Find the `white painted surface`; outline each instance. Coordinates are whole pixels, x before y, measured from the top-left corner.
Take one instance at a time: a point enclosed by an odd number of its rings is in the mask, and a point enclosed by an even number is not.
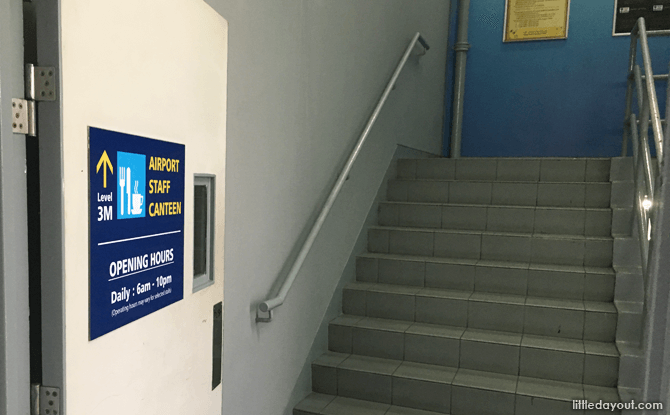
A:
[[[449,1],[432,0],[207,0],[229,23],[229,119],[227,141],[226,277],[224,351],[224,414],[247,415],[289,414],[294,403],[306,395],[310,388],[309,363],[312,344],[387,167],[398,144],[440,154],[441,145]],[[277,278],[285,275],[302,242],[409,40],[420,30],[432,47],[420,61],[414,57],[406,67],[357,162],[283,306],[277,309],[273,323],[257,325],[254,321],[256,305],[270,294]]]
[[[65,217],[65,362],[66,414],[219,414],[221,405],[221,387],[211,390],[212,340],[212,306],[223,298],[223,229],[225,184],[227,22],[201,0],[160,0],[97,2],[61,0],[62,34],[63,158],[63,178]],[[90,342],[88,338],[88,229],[87,225],[88,171],[87,126],[93,126],[186,145],[184,299]],[[215,285],[192,295],[193,173],[216,174],[217,225],[215,247]]]

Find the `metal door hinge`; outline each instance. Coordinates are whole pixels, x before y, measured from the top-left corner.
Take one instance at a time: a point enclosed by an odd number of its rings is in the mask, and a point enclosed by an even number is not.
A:
[[[39,67],[32,64],[26,64],[25,71],[25,86],[27,99],[38,101],[55,101],[56,97],[55,82],[55,67]]]
[[[12,98],[12,133],[26,134],[30,136],[36,136],[36,122],[35,101],[30,101],[23,99]]]
[[[60,404],[60,389],[56,387],[48,387],[37,384],[31,384],[31,415],[58,415],[61,413]]]

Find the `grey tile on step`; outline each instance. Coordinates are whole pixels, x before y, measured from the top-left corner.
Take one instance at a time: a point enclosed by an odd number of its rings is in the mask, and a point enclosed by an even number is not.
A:
[[[553,337],[541,336],[529,334],[524,334],[521,343],[521,347],[560,351],[581,354],[585,352],[583,341],[576,339],[570,339]]]
[[[442,207],[438,205],[420,204],[403,204],[398,207],[398,226],[432,228],[440,228],[442,224]]]
[[[481,389],[476,389],[458,386],[452,386],[452,398],[451,413],[455,415],[467,415],[471,414],[484,415],[513,415],[515,410],[514,406],[515,398],[514,394]]]
[[[401,320],[406,321],[414,321],[415,313],[415,295],[397,294],[371,291],[367,293],[366,302],[366,315],[370,317]]]
[[[452,180],[455,178],[455,172],[456,160],[449,158],[433,158],[429,159],[424,159],[417,162],[417,178],[439,179]]]
[[[586,384],[610,387],[616,387],[619,373],[619,357],[602,356],[587,354],[585,357],[584,378],[583,382]]]
[[[357,281],[366,282],[370,282],[374,283],[378,281],[378,258],[360,257],[356,257],[356,277]]]
[[[525,159],[498,159],[497,176],[497,180],[508,181],[539,181],[540,160]]]
[[[459,356],[460,340],[457,338],[437,336],[433,336],[422,334],[412,334],[408,332],[405,335],[405,350],[404,361],[424,363],[446,366],[457,367],[459,363]]]
[[[455,290],[470,291],[474,291],[474,285],[475,265],[469,265],[453,264],[426,262],[425,279],[425,286],[430,287],[451,289]]]
[[[570,402],[574,400],[584,399],[584,394],[581,383],[579,384],[556,381],[550,380],[531,378],[519,376],[516,393],[520,395]]]
[[[343,313],[351,315],[364,316],[366,315],[366,291],[349,288],[345,287],[343,291],[342,308]]]
[[[631,179],[630,181],[616,181],[611,183],[610,194],[611,195],[610,206],[613,208],[631,209],[634,205],[634,183]]]
[[[471,328],[466,329],[461,338],[463,340],[475,341],[479,342],[517,346],[521,345],[522,335],[519,333],[512,333],[499,331],[483,330]]]
[[[573,403],[571,402],[527,396],[517,395],[516,398],[516,408],[515,415],[536,415],[540,414],[545,415],[584,415],[584,411],[576,409],[573,409]]]
[[[416,321],[425,323],[442,324],[454,326],[465,327],[467,323],[468,313],[468,309],[467,300],[432,297],[418,295],[416,297]]]
[[[608,209],[609,210],[587,210],[585,220],[585,236],[611,236],[612,216],[612,211]]]
[[[586,212],[582,209],[571,209],[539,208],[535,211],[534,233],[551,234],[578,235],[584,235],[585,223]]]
[[[590,208],[603,208],[610,207],[610,193],[611,187],[610,183],[587,183],[585,193],[585,207]]]
[[[338,396],[322,411],[322,414],[327,415],[385,415],[390,405],[362,400],[355,399]]]
[[[509,232],[532,233],[535,213],[534,207],[494,207],[492,206],[487,209],[487,215],[486,230],[490,231]]]
[[[617,323],[617,314],[587,311],[585,316],[584,329],[584,340],[589,340],[607,342],[614,342]]]
[[[519,367],[519,350],[518,346],[488,342],[484,342],[462,339],[460,351],[460,362],[459,367],[468,369],[492,372],[513,375],[517,375]]]
[[[392,332],[399,333],[403,333],[409,328],[412,323],[404,321],[400,321],[367,317],[360,320],[354,324],[355,327],[364,329],[368,329]]]
[[[610,159],[588,159],[586,166],[586,175],[585,180],[591,182],[605,182],[609,181],[611,164]]]
[[[497,159],[493,158],[458,158],[456,161],[456,180],[477,180],[492,181],[496,179],[497,163]]]
[[[541,161],[540,172],[540,180],[548,182],[583,182],[585,178],[586,166],[586,159],[544,159]]]
[[[312,364],[312,391],[319,393],[333,395],[337,395],[337,369],[334,367],[323,366]]]
[[[399,361],[380,358],[351,355],[342,362],[338,367],[339,368],[360,372],[373,373],[383,375],[392,375],[401,363]]]
[[[556,380],[566,382],[581,383],[584,373],[584,353],[578,353],[535,348],[521,347],[520,354],[519,374],[523,376],[535,378]]]
[[[562,309],[568,309],[582,311],[585,309],[584,302],[580,300],[564,299],[549,298],[533,297],[528,297],[526,300],[526,305],[536,307],[542,307]]]
[[[320,414],[328,404],[330,404],[335,397],[335,396],[316,393],[311,393],[297,405],[294,409],[294,415]]]
[[[584,398],[592,402],[596,402],[601,400],[605,402],[620,402],[619,394],[616,388],[604,387],[592,385],[585,384],[583,387],[584,391]]]
[[[384,229],[372,228],[368,230],[368,251],[375,253],[389,253],[389,231]]]
[[[481,258],[485,260],[501,260],[506,261],[529,262],[531,254],[531,236],[501,235],[483,234],[482,239]]]
[[[485,230],[487,222],[487,207],[467,206],[442,206],[442,227],[445,229],[480,230]]]
[[[582,273],[541,270],[532,269],[528,271],[528,296],[542,297],[563,298],[580,300],[583,298],[584,286],[584,274]]]
[[[402,360],[404,355],[404,333],[400,332],[387,331],[383,330],[375,330],[358,327],[353,327],[353,343],[352,354],[368,356],[390,359]]]
[[[517,295],[497,293],[475,292],[469,297],[473,301],[493,303],[509,304],[516,305],[524,305],[526,302],[526,297],[521,295]]]
[[[460,233],[436,232],[434,238],[434,255],[437,257],[446,257],[472,259],[479,259],[481,250],[481,234],[475,233]]]
[[[539,183],[538,188],[537,205],[551,207],[551,206],[560,207],[584,207],[585,199],[585,185],[582,183]]]
[[[408,193],[408,181],[402,181],[390,180],[387,185],[387,193],[386,193],[388,201],[407,201]]]
[[[495,267],[477,266],[475,272],[475,291],[482,292],[503,293],[521,295],[526,295],[527,289],[527,285],[528,269],[522,269]]]
[[[438,383],[447,384],[451,384],[457,372],[457,368],[453,367],[447,367],[437,366],[430,364],[426,364],[411,362],[402,362],[393,375],[395,377],[411,379]]]
[[[416,179],[417,160],[413,159],[397,159],[397,177],[400,179]]]
[[[389,284],[397,284],[415,286],[424,286],[425,270],[426,266],[425,262],[415,261],[407,261],[384,259],[379,259],[379,282]]]
[[[515,333],[521,333],[523,329],[524,313],[524,308],[522,305],[497,303],[477,301],[468,301],[468,327],[489,330],[509,331]]]
[[[312,364],[327,367],[337,367],[343,362],[351,356],[345,353],[341,353],[330,351],[320,355]]]
[[[478,389],[484,389],[507,393],[514,393],[517,387],[517,377],[512,375],[487,372],[465,369],[460,368],[458,371],[453,381],[453,386],[459,386]]]
[[[612,302],[592,301],[584,301],[584,306],[586,311],[592,311],[596,312],[616,314],[617,310]]]
[[[343,314],[334,319],[329,322],[329,324],[333,325],[352,326],[364,318],[364,317],[359,316],[355,316]]]
[[[580,239],[556,238],[540,236],[532,237],[531,248],[531,262],[538,263],[543,263],[567,265],[583,265],[584,261],[585,249],[585,245],[584,240]]]
[[[399,406],[392,405],[386,414],[387,415],[436,415],[436,413],[432,411],[427,411],[411,408]]]
[[[449,182],[445,181],[416,180],[407,185],[407,201],[414,202],[428,202],[447,203],[449,200]]]
[[[595,355],[610,357],[618,357],[619,355],[618,349],[614,343],[602,342],[598,342],[585,340],[584,342],[585,353]]]
[[[396,230],[391,230],[389,233],[389,253],[396,254],[400,254],[426,256],[433,256],[433,242],[434,234],[431,232]]]
[[[336,325],[331,322],[328,327],[328,347],[330,351],[345,353],[352,353],[352,332],[353,328],[351,326],[341,325]]]
[[[424,336],[438,337],[459,340],[465,331],[465,327],[458,327],[442,325],[414,322],[404,333],[409,334]]]
[[[524,333],[548,336],[581,339],[583,335],[584,321],[584,311],[576,310],[531,306],[527,306],[525,312],[524,329]]]
[[[585,266],[608,267],[612,265],[613,251],[613,239],[608,239],[606,240],[586,240],[585,245],[584,264]]]
[[[377,221],[380,226],[398,226],[398,205],[394,203],[385,203],[383,202],[379,204]]]
[[[498,205],[531,206],[535,206],[537,203],[537,197],[538,183],[499,183],[493,183],[492,192],[491,203]]]
[[[492,184],[489,182],[451,182],[449,190],[449,203],[462,203],[487,204],[491,203],[491,194]]]
[[[440,383],[423,381],[414,379],[393,377],[393,404],[408,407],[445,413],[450,412],[451,392],[451,385],[447,383]]]
[[[354,371],[340,368],[338,370],[338,395],[351,398],[390,404],[392,401],[392,380],[391,376],[372,373]]]

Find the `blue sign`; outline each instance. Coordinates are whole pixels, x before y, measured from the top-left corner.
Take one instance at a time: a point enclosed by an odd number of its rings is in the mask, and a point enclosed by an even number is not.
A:
[[[89,202],[90,212],[89,333],[92,340],[182,299],[183,293],[185,146],[178,144],[89,127]]]

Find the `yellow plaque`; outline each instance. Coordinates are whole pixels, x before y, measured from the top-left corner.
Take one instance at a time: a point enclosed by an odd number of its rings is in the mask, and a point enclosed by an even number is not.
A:
[[[569,8],[570,0],[507,0],[505,18],[505,28],[503,41],[507,42],[514,41],[534,40],[557,39],[567,39]]]

